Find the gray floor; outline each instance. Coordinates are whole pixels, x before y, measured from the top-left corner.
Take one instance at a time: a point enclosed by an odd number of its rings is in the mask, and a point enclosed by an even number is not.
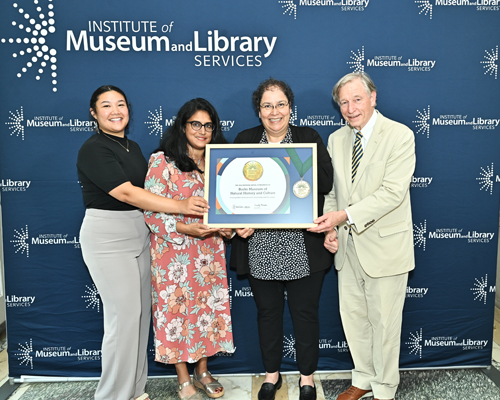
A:
[[[395,400],[500,400],[500,388],[479,369],[453,369],[449,370],[402,371],[401,376],[401,381]],[[7,400],[92,400],[97,381],[48,383],[24,383]],[[229,400],[256,400],[263,377],[252,376],[221,377],[221,381],[226,389],[226,393],[222,399]],[[350,384],[350,373],[337,373],[333,374],[315,374],[318,391],[318,400],[335,400],[338,394],[345,390]],[[178,400],[175,378],[148,379],[146,390],[150,395],[151,400]],[[500,328],[500,310],[496,308],[493,350],[493,366],[497,368],[492,370],[490,375],[497,375],[495,380],[500,386],[500,345]],[[282,389],[276,394],[276,400],[298,400],[298,375],[286,375]],[[0,367],[7,376],[7,367],[6,350],[0,353]],[[0,349],[5,345],[0,334]],[[372,396],[366,399],[373,400]]]
[[[401,382],[395,400],[500,400],[500,389],[479,370],[472,369],[454,370],[404,371],[401,375]],[[18,399],[23,400],[91,400],[98,382],[67,382],[65,383],[42,383],[30,384],[28,390]],[[171,379],[150,379],[146,388],[152,400],[165,400],[178,399],[175,390],[175,381]],[[325,400],[335,400],[337,395],[350,386],[350,379],[331,379],[321,381]],[[241,400],[224,396],[223,398],[229,400]]]
[[[500,389],[479,370],[430,370],[428,371],[410,371],[402,372],[400,385],[395,400],[500,400]],[[326,400],[335,399],[338,394],[347,389],[350,385],[350,380],[330,380],[322,383],[324,393]],[[373,399],[369,397],[366,399]]]

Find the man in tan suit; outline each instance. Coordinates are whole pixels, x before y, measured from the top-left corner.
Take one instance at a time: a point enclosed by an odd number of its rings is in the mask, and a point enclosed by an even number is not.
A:
[[[399,381],[399,358],[402,316],[408,273],[414,266],[413,235],[409,188],[415,165],[415,149],[413,132],[407,127],[385,117],[375,109],[377,91],[369,76],[363,73],[350,73],[342,78],[333,88],[333,98],[339,104],[342,115],[348,124],[329,136],[328,147],[334,170],[334,187],[326,199],[324,210],[325,214],[314,221],[319,226],[309,229],[314,232],[325,232],[325,247],[336,254],[335,266],[338,271],[340,307],[342,322],[354,365],[351,387],[338,396],[336,400],[356,400],[363,397],[374,396],[375,400],[394,399]]]

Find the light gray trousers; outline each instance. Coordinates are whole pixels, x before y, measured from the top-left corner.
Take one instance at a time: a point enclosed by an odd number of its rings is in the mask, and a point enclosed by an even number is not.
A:
[[[352,372],[352,385],[365,390],[372,390],[374,397],[380,399],[394,399],[399,382],[399,363],[402,321],[402,315],[406,293],[408,273],[384,277],[374,278],[367,275],[360,264],[352,238],[350,235],[347,243],[346,260],[338,275],[340,306],[340,311],[342,323],[354,364]]]
[[[102,374],[95,396],[95,400],[129,400],[144,394],[148,370],[147,361],[147,348],[151,318],[151,282],[149,240],[149,231],[146,225],[142,211],[112,211],[93,209],[87,209],[80,232],[80,241],[84,260],[103,302],[104,334],[102,345]]]

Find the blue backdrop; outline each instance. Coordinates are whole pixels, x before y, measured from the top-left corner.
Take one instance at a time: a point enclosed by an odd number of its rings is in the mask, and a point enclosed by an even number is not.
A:
[[[337,0],[189,0],[107,1],[9,0],[1,4],[0,23],[0,176],[3,216],[9,365],[10,375],[98,376],[100,372],[100,344],[102,336],[102,310],[99,297],[82,260],[78,234],[84,210],[75,164],[79,147],[93,132],[88,117],[89,99],[95,88],[107,83],[123,88],[134,108],[130,138],[140,144],[147,159],[183,102],[202,96],[214,104],[222,118],[227,139],[232,142],[238,132],[260,123],[251,105],[251,94],[260,82],[270,76],[287,81],[296,95],[292,123],[316,128],[324,139],[345,123],[331,97],[332,85],[347,72],[365,70],[378,86],[378,108],[384,115],[412,127],[416,137],[417,165],[411,188],[415,234],[416,270],[410,274],[403,322],[401,368],[487,366],[491,361],[498,223],[500,150],[498,52],[500,43],[499,0]],[[255,307],[248,281],[229,272],[236,353],[228,357],[216,357],[210,368],[217,373],[263,372],[258,345]],[[327,276],[321,297],[320,370],[349,370],[352,366],[338,314],[337,277],[333,269]],[[296,370],[293,329],[288,318],[284,338],[283,371]],[[173,374],[175,369],[155,363],[151,346],[151,375]]]

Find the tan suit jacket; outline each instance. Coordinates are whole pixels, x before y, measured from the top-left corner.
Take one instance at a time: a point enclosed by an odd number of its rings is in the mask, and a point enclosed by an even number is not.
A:
[[[324,212],[347,209],[353,222],[352,235],[359,261],[366,274],[373,278],[395,275],[407,272],[414,268],[413,231],[409,190],[411,178],[415,167],[415,151],[414,134],[409,128],[378,113],[376,124],[363,154],[354,183],[351,184],[351,160],[354,130],[347,125],[330,135],[328,143],[328,151],[332,159],[334,174],[334,187],[326,197]],[[340,224],[338,233],[339,249],[335,258],[335,267],[339,270],[344,266],[349,230],[348,224]]]

